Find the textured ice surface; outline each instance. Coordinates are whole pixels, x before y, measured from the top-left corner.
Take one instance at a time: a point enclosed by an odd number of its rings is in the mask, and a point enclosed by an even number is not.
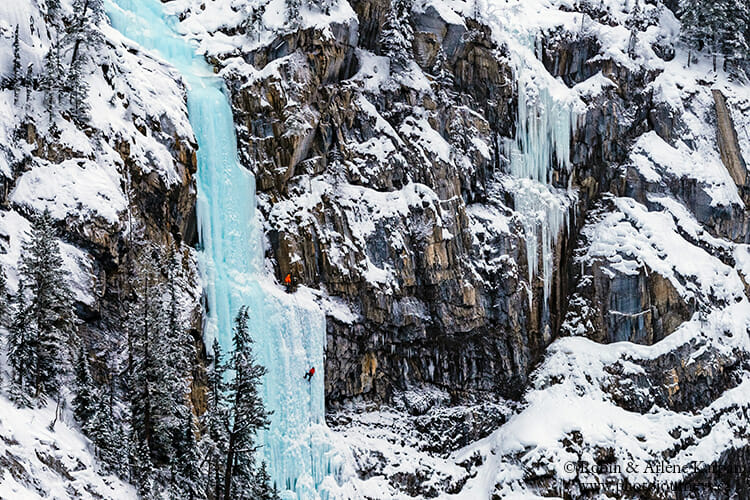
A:
[[[526,78],[527,70],[518,68],[518,102],[515,140],[510,143],[510,171],[514,176],[532,179],[542,183],[551,182],[551,174],[554,169],[570,170],[570,153],[571,137],[576,124],[575,108],[572,103],[554,96],[548,87],[536,87],[533,78]]]
[[[514,192],[515,209],[520,215],[527,253],[530,305],[532,301],[533,281],[540,273],[544,284],[542,306],[546,312],[551,289],[554,266],[554,246],[563,228],[567,227],[569,204],[565,196],[558,196],[553,188],[549,187],[554,169],[569,171],[571,137],[576,125],[576,112],[573,104],[551,94],[547,87],[536,87],[531,79],[524,78],[525,70],[518,68],[518,103],[515,138],[507,143],[506,148],[509,155],[511,175],[521,180],[528,180],[532,182],[519,182]]]
[[[178,68],[187,85],[189,117],[199,145],[197,181],[197,214],[202,248],[199,259],[206,297],[206,339],[209,344],[216,336],[225,352],[231,348],[231,321],[241,305],[248,305],[251,312],[251,326],[259,362],[269,369],[263,387],[266,405],[273,412],[271,426],[261,437],[265,457],[268,461],[271,474],[286,498],[313,499],[327,497],[329,488],[335,488],[335,482],[329,477],[340,465],[331,446],[324,420],[324,363],[325,317],[308,293],[287,295],[263,276],[263,251],[261,230],[255,212],[255,178],[237,162],[237,149],[232,112],[221,81],[188,40],[175,32],[176,20],[165,14],[158,0],[110,0],[105,4],[111,24],[125,36]],[[301,378],[311,365],[316,367],[317,374],[309,384]]]

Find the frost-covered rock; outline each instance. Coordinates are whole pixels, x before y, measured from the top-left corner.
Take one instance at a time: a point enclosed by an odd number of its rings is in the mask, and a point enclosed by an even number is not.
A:
[[[255,174],[266,239],[266,269],[278,279],[291,272],[327,313],[326,393],[334,439],[357,474],[338,490],[344,498],[520,498],[535,495],[595,498],[590,475],[563,467],[572,460],[593,467],[662,460],[679,465],[726,466],[747,461],[747,333],[750,326],[747,167],[750,162],[750,92],[747,85],[713,69],[703,54],[689,66],[678,40],[680,25],[673,12],[660,4],[607,0],[415,1],[402,22],[409,25],[411,48],[407,62],[391,62],[380,36],[392,3],[385,0],[306,2],[293,18],[284,0],[173,0],[164,7],[180,17],[179,27],[225,78],[234,109],[240,159]],[[67,266],[76,278],[76,297],[97,345],[107,344],[128,253],[135,239],[195,243],[193,174],[195,146],[187,119],[182,86],[175,71],[105,27],[107,43],[90,75],[92,120],[88,131],[61,121],[54,130],[41,113],[41,97],[33,90],[15,105],[10,90],[0,92],[0,157],[3,180],[0,243],[12,290],[22,234],[32,213],[47,207],[60,222]],[[616,473],[624,498],[671,498],[645,486],[648,481],[681,485],[695,498],[731,498],[748,490],[741,477],[694,467],[680,474]],[[30,18],[43,25],[36,2],[0,5],[0,74],[8,75],[13,27]],[[50,42],[43,29],[20,31],[24,59],[38,64]],[[629,29],[635,5],[642,10],[638,30]],[[712,493],[699,485],[708,478],[716,487]]]
[[[746,194],[738,167],[750,153],[741,132],[747,120],[748,87],[709,72],[706,59],[686,68],[686,56],[676,45],[680,22],[664,6],[640,5],[639,29],[630,31],[633,5],[621,2],[414,2],[408,21],[413,31],[412,62],[396,69],[377,41],[389,7],[388,1],[362,0],[332,10],[339,13],[297,25],[268,19],[254,32],[230,16],[203,31],[195,29],[200,19],[218,16],[220,2],[208,3],[204,10],[184,1],[185,27],[220,67],[232,89],[243,161],[259,178],[260,207],[266,221],[269,265],[279,277],[291,273],[320,292],[328,312],[327,393],[330,403],[343,403],[330,418],[357,450],[356,429],[366,434],[379,427],[378,416],[348,420],[347,400],[362,397],[391,404],[412,393],[396,412],[417,413],[419,432],[440,432],[451,409],[428,418],[432,388],[440,387],[452,396],[433,408],[482,407],[473,397],[487,390],[521,399],[521,411],[491,437],[453,456],[454,464],[479,456],[463,487],[429,484],[430,472],[414,470],[382,488],[384,496],[457,494],[456,498],[506,497],[514,491],[552,493],[557,481],[574,479],[558,467],[569,453],[601,460],[653,457],[700,445],[705,435],[697,423],[679,445],[655,428],[687,411],[731,419],[717,398],[737,390],[745,369],[742,358],[747,296],[745,281]],[[628,441],[612,440],[602,429],[640,429],[632,442],[650,439],[645,414],[652,415],[654,447],[636,452]],[[358,464],[364,480],[405,475],[381,468],[391,460],[380,450]],[[743,439],[739,433],[717,445],[717,460],[729,460]],[[447,449],[441,444],[431,449],[414,445],[424,459]],[[717,317],[734,316],[730,335]],[[538,425],[549,425],[542,439],[533,439]],[[702,340],[680,342],[699,328]],[[557,336],[582,337],[568,343]]]

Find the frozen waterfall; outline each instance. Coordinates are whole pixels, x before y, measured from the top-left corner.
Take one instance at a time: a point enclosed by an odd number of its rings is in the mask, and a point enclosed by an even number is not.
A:
[[[268,370],[263,387],[266,406],[273,411],[271,427],[260,436],[270,473],[285,499],[309,500],[327,498],[336,485],[333,476],[341,467],[338,456],[331,446],[330,433],[324,423],[324,372],[325,316],[307,293],[288,295],[264,275],[263,235],[256,213],[255,180],[252,174],[238,163],[236,139],[232,112],[222,81],[189,42],[176,32],[177,21],[164,13],[162,4],[157,0],[106,0],[105,5],[112,26],[126,37],[170,63],[179,70],[187,85],[189,118],[198,141],[197,212],[201,249],[199,261],[207,302],[205,333],[208,346],[216,336],[226,352],[231,348],[232,320],[240,306],[247,305],[251,313],[251,330],[255,339],[258,359]],[[313,365],[318,373],[310,383],[303,380],[303,374]]]
[[[573,98],[565,86],[551,77],[534,57],[535,45],[532,38],[531,47],[524,49],[525,57],[515,57],[518,101],[515,138],[506,142],[505,150],[510,164],[510,174],[517,179],[513,187],[515,208],[521,219],[526,247],[529,285],[529,306],[533,304],[533,281],[539,273],[540,261],[543,284],[542,318],[546,322],[554,268],[554,247],[562,231],[568,224],[568,213],[572,201],[567,193],[560,193],[551,186],[553,171],[570,171],[571,140],[577,125],[577,97]],[[533,57],[536,64],[532,68],[526,66]]]

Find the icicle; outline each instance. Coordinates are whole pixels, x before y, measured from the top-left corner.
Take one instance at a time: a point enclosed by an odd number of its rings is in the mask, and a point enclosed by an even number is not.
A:
[[[533,282],[539,271],[539,260],[541,259],[541,273],[543,281],[543,317],[546,318],[548,303],[551,292],[554,264],[554,247],[561,231],[567,224],[569,203],[565,197],[554,193],[554,188],[548,187],[555,170],[571,171],[570,145],[578,120],[575,101],[555,98],[548,85],[540,86],[528,69],[520,61],[517,66],[517,85],[518,103],[515,139],[506,142],[509,159],[511,175],[519,179],[527,179],[536,182],[521,182],[513,190],[516,210],[521,216],[527,255],[529,287],[529,307],[533,304]],[[541,52],[540,45],[533,38],[534,50]]]
[[[545,306],[550,296],[554,267],[554,248],[562,231],[568,225],[568,214],[571,202],[568,197],[562,196],[543,184],[527,179],[517,179],[511,187],[514,197],[516,211],[521,215],[521,221],[524,231],[528,269],[529,284],[533,283],[534,278],[539,274],[539,263],[541,259],[541,274],[543,281],[543,294]],[[529,306],[533,305],[533,290],[530,285],[529,291]]]
[[[510,173],[516,177],[532,179],[542,183],[549,183],[554,169],[569,171],[571,166],[570,161],[570,144],[577,121],[577,114],[573,103],[557,100],[550,93],[548,88],[537,89],[531,80],[527,81],[522,70],[518,83],[518,103],[515,140],[510,142]]]

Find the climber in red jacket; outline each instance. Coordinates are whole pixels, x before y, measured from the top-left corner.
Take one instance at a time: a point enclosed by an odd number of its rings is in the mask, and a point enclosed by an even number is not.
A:
[[[305,374],[303,378],[310,381],[315,373],[315,369],[314,367],[310,367],[312,368]]]
[[[291,273],[288,273],[284,279],[284,282],[286,286],[286,289],[287,293],[291,293],[293,290],[293,286]]]

